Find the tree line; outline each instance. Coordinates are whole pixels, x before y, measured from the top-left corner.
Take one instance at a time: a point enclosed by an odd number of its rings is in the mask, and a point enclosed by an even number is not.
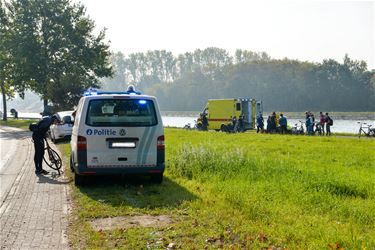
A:
[[[157,96],[163,110],[202,110],[208,98],[225,98],[248,97],[262,100],[266,110],[302,111],[306,110],[349,111],[375,111],[375,71],[368,70],[365,62],[350,59],[348,55],[344,55],[343,64],[329,58],[320,63],[304,62],[285,58],[281,60],[273,59],[265,52],[255,52],[237,49],[232,57],[226,50],[218,48],[209,48],[202,50],[198,49],[193,52],[188,52],[174,57],[172,53],[165,50],[131,54],[127,56],[120,52],[112,54],[110,59],[115,70],[114,78],[103,80],[102,88],[106,90],[117,90],[126,89],[127,84],[133,84],[143,92]]]

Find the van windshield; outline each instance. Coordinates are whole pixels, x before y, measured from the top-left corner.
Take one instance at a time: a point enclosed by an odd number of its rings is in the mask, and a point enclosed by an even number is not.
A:
[[[143,126],[153,126],[157,124],[157,119],[154,104],[152,100],[142,99],[100,99],[96,100],[91,100],[89,103],[87,115],[86,120],[86,124],[92,126],[102,126],[111,127],[128,126],[132,127]]]

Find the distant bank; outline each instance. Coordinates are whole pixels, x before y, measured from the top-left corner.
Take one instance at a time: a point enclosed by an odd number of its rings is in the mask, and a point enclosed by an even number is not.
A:
[[[375,112],[334,112],[322,110],[323,113],[328,112],[333,119],[344,120],[375,120]],[[180,117],[199,117],[199,115],[201,111],[163,111],[161,112],[163,116]],[[305,116],[305,112],[293,112],[279,111],[275,110],[276,113],[282,113],[287,117],[291,119],[303,119]],[[266,112],[266,110],[263,114],[264,118],[265,117],[271,114],[273,112]],[[315,117],[318,117],[320,111],[312,111],[315,115]]]

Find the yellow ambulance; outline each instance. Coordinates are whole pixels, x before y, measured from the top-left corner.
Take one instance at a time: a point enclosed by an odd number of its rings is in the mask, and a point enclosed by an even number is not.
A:
[[[248,98],[235,98],[231,99],[209,99],[203,111],[197,121],[197,128],[203,128],[207,127],[208,130],[224,131],[228,131],[228,127],[230,127],[232,123],[234,118],[238,121],[242,118],[242,131],[250,130],[255,128],[256,124],[256,116],[263,111],[262,102],[254,99]],[[207,125],[201,123],[206,117]]]

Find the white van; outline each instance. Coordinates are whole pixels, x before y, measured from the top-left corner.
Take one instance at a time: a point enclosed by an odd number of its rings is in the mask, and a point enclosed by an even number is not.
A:
[[[129,173],[150,175],[153,182],[161,183],[163,178],[165,153],[164,138],[164,131],[161,117],[156,98],[151,96],[143,95],[137,92],[91,92],[87,93],[81,98],[77,107],[71,140],[71,154],[70,165],[75,177],[75,184],[79,185],[83,183],[85,176],[92,175],[117,174],[129,174]]]

